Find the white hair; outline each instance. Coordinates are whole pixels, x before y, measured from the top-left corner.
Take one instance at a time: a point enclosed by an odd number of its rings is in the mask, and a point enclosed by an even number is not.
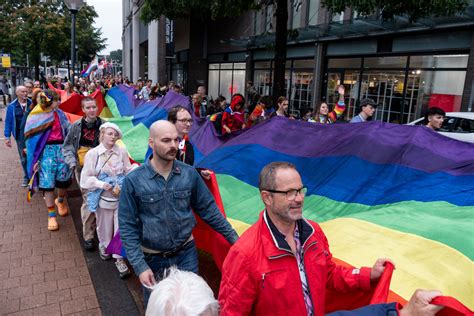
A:
[[[166,272],[167,276],[164,279],[155,285],[150,296],[146,312],[146,316],[193,316],[208,313],[207,315],[217,316],[219,308],[218,302],[215,298],[211,289],[203,278],[192,272],[178,270],[176,267],[172,267]]]

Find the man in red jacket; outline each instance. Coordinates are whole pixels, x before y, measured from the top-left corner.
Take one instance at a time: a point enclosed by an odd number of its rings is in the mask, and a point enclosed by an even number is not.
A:
[[[384,270],[384,264],[388,259],[378,259],[372,268],[351,269],[336,265],[333,261],[326,237],[318,224],[302,217],[303,202],[306,191],[299,174],[294,165],[284,162],[274,162],[264,167],[260,173],[259,186],[261,196],[266,208],[261,214],[259,220],[245,232],[230,250],[223,265],[221,285],[219,295],[219,301],[221,308],[221,315],[324,315],[325,292],[327,287],[343,292],[355,290],[370,290],[372,282],[377,282]]]

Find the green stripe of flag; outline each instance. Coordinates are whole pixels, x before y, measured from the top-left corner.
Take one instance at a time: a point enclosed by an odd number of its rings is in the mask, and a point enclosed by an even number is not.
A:
[[[472,260],[474,256],[474,246],[472,237],[472,227],[474,227],[474,207],[461,207],[445,202],[425,202],[407,201],[396,203],[373,206],[351,203],[338,202],[322,196],[312,195],[306,197],[303,211],[305,218],[311,219],[321,223],[335,218],[344,217],[356,218],[399,231],[413,234],[440,242],[456,249]],[[219,174],[217,177],[226,213],[228,217],[251,224],[255,222],[264,206],[261,201],[258,189],[231,176]]]

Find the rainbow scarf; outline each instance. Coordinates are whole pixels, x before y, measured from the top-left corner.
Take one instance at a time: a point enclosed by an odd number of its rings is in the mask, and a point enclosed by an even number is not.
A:
[[[70,124],[65,113],[61,109],[54,110],[50,107],[43,109],[38,103],[32,110],[27,118],[25,125],[25,138],[27,157],[27,169],[30,180],[30,190],[29,199],[33,195],[37,183],[35,174],[33,167],[40,158],[51,131],[51,128],[54,122],[54,113],[57,113],[61,124],[63,135],[65,137],[68,128]]]
[[[44,109],[38,103],[30,113],[26,121],[24,134],[25,135],[27,154],[27,168],[30,179],[33,174],[33,165],[38,161],[47,140],[54,121],[54,112],[51,107]]]

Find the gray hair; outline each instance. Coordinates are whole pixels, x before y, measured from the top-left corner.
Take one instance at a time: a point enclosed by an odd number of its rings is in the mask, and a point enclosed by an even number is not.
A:
[[[219,306],[217,300],[215,299],[212,291],[203,278],[192,272],[178,270],[176,267],[171,267],[166,273],[167,277],[154,286],[148,302],[146,316],[190,316],[199,315],[205,312],[209,312],[214,316],[218,316]]]
[[[18,94],[19,90],[23,88],[27,89],[27,87],[22,85],[18,85],[20,86],[17,86],[15,90],[15,94]]]
[[[276,185],[276,172],[280,169],[292,169],[297,170],[294,164],[287,162],[273,162],[268,164],[264,167],[260,173],[259,178],[259,190],[274,190]]]

